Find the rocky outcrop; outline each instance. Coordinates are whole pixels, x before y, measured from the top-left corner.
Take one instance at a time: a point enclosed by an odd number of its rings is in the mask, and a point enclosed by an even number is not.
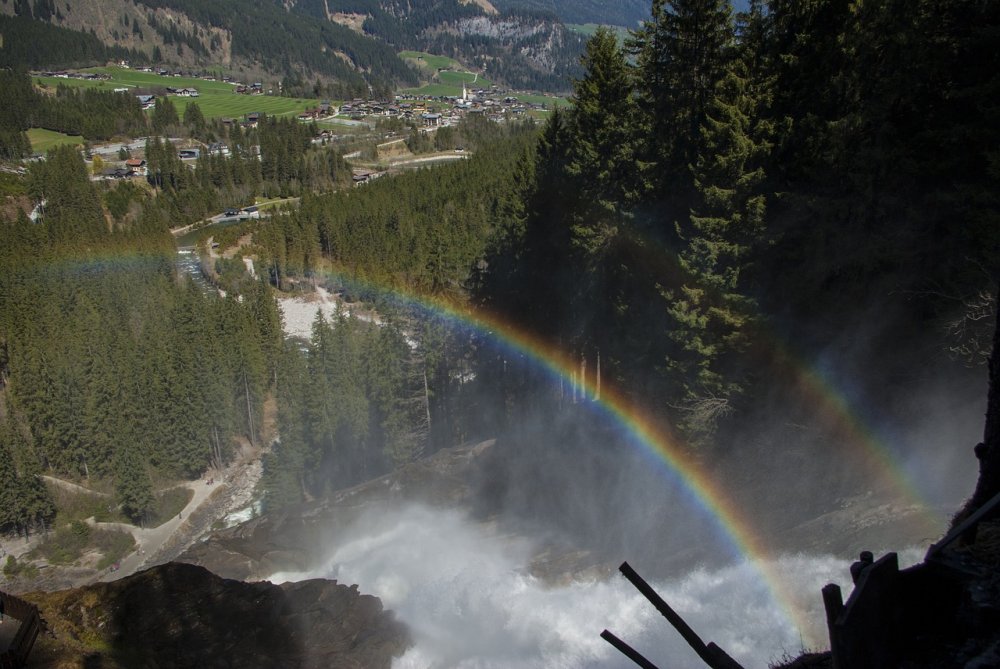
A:
[[[227,578],[254,580],[265,578],[278,571],[304,571],[322,560],[338,535],[368,512],[389,508],[406,503],[418,503],[436,507],[470,508],[479,483],[481,461],[494,444],[493,440],[474,445],[443,450],[431,457],[412,464],[398,471],[358,486],[334,493],[330,498],[265,515],[230,529],[214,533],[182,554],[179,560],[201,565]]]
[[[126,667],[271,668],[385,668],[410,645],[408,631],[374,596],[360,594],[356,585],[348,586],[321,579],[275,585],[267,582],[245,583],[218,577],[202,567],[171,562],[117,581],[50,593],[32,593],[25,597],[37,605],[52,634],[41,637],[32,655],[33,667],[98,666],[107,669]]]

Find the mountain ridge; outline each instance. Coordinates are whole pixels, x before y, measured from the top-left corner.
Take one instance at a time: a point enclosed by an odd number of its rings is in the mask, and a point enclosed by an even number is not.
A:
[[[490,77],[512,88],[565,91],[578,72],[584,39],[568,30],[557,18],[518,10],[501,12],[487,0],[419,0],[403,3],[396,0],[304,0],[247,4],[232,0],[208,3],[202,0],[96,0],[82,5],[58,7],[53,0],[43,0],[32,5],[21,1],[0,5],[0,13],[77,31],[84,38],[91,34],[108,47],[128,49],[154,64],[245,73],[247,80],[277,75],[290,81],[337,83],[343,97],[388,94],[397,87],[418,85],[417,74],[395,54],[409,48],[453,57],[475,70],[492,65]],[[46,48],[48,66],[67,66],[57,49]]]

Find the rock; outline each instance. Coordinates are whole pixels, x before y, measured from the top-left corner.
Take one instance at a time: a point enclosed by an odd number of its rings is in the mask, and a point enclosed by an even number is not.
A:
[[[117,581],[50,593],[31,593],[25,598],[37,604],[55,637],[41,636],[31,657],[33,667],[89,666],[114,667],[266,668],[275,667],[367,669],[391,667],[392,658],[401,655],[411,643],[406,627],[383,609],[379,598],[359,593],[358,588],[320,579],[277,585],[267,582],[245,583],[220,577],[199,566],[170,562]]]
[[[320,562],[339,533],[370,511],[389,508],[405,503],[419,503],[435,507],[470,508],[480,476],[481,461],[493,446],[493,440],[474,445],[445,449],[428,458],[411,464],[398,471],[360,485],[334,493],[330,498],[263,515],[233,528],[216,532],[187,550],[179,559],[185,562],[201,565],[224,577],[245,580],[263,579],[279,571],[304,571]]]

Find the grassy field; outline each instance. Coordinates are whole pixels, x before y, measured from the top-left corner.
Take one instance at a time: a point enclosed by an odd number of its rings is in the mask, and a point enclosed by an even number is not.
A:
[[[518,100],[530,104],[544,104],[548,110],[557,107],[567,107],[572,105],[566,98],[549,96],[520,93],[514,93]]]
[[[263,112],[269,115],[281,115],[296,114],[306,109],[317,105],[317,100],[311,100],[270,96],[251,96],[235,94],[231,92],[227,94],[203,94],[197,98],[171,97],[179,116],[183,117],[184,111],[190,102],[196,102],[206,118],[227,117],[240,118],[243,114],[253,112]]]
[[[189,103],[196,100],[206,118],[229,117],[238,117],[251,112],[262,112],[272,115],[296,114],[317,104],[316,100],[259,95],[255,96],[235,94],[233,85],[225,82],[179,77],[168,77],[126,69],[110,67],[88,69],[84,71],[111,74],[111,81],[95,81],[46,77],[35,77],[37,83],[54,87],[60,84],[76,87],[99,88],[109,90],[125,87],[130,88],[196,88],[200,94],[198,98],[170,97],[181,116]]]
[[[419,96],[430,97],[449,96],[460,97],[463,92],[461,86],[451,86],[440,84],[430,84],[417,88],[403,89],[403,93]]]
[[[488,88],[492,86],[492,82],[484,78],[473,73],[467,72],[442,71],[438,73],[438,79],[441,84],[461,87],[463,83],[476,88]]]
[[[435,71],[444,68],[462,69],[462,65],[453,59],[445,56],[438,56],[424,52],[410,51],[402,51],[397,55],[404,60],[413,60]]]
[[[30,141],[33,153],[46,153],[49,149],[62,144],[74,144],[79,145],[83,143],[83,139],[80,135],[72,136],[49,130],[38,128],[32,128],[27,131],[28,137]]]

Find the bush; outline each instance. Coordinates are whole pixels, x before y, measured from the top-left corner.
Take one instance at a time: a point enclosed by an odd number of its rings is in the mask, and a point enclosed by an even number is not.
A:
[[[119,510],[110,497],[71,491],[55,485],[47,485],[58,510],[58,515],[55,522],[56,526],[71,523],[76,520],[83,520],[92,517],[98,522],[129,522]]]
[[[188,503],[194,494],[191,489],[180,486],[168,489],[157,495],[155,505],[148,514],[147,521],[149,527],[157,527],[180,513]]]
[[[92,530],[83,521],[72,521],[71,523],[60,527],[43,542],[34,549],[31,554],[43,557],[52,564],[66,565],[71,564],[80,558],[88,544]]]
[[[89,550],[95,549],[103,555],[98,564],[98,568],[103,568],[120,559],[135,547],[134,539],[130,533],[118,530],[107,530],[94,528],[80,521],[75,521],[59,528],[31,553],[45,558],[50,564],[67,565],[72,564]]]
[[[18,562],[13,555],[8,555],[3,570],[4,575],[9,578],[14,578],[21,576],[30,579],[37,577],[39,568],[30,562]]]
[[[102,570],[121,559],[136,549],[134,537],[130,533],[118,530],[97,530],[94,534],[94,543],[97,549],[101,552],[102,556],[97,565],[98,570]]]

